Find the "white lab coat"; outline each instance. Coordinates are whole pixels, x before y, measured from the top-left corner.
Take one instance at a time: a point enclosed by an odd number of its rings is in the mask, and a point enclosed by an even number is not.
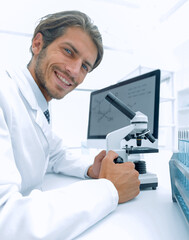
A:
[[[105,179],[91,180],[93,179],[82,180],[67,187],[43,192],[40,189],[46,171],[60,172],[64,174],[81,177],[83,178],[89,163],[75,158],[63,148],[62,143],[58,137],[54,136],[46,119],[38,104],[27,80],[21,70],[3,73],[0,73],[0,240],[11,240],[15,239],[24,240],[36,239],[51,240],[59,240],[72,239],[79,234],[114,210],[118,202],[118,195],[116,190],[112,183]]]

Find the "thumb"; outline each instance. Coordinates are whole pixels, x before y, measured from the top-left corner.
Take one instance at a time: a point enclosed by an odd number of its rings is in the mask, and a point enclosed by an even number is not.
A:
[[[99,174],[99,178],[104,178],[108,179],[111,178],[113,171],[113,170],[115,167],[114,159],[118,157],[118,154],[115,152],[111,150],[107,152],[107,154],[102,161],[101,168]]]
[[[107,162],[108,161],[113,163],[114,159],[118,157],[118,154],[115,152],[111,150],[109,151],[108,152],[105,158]]]

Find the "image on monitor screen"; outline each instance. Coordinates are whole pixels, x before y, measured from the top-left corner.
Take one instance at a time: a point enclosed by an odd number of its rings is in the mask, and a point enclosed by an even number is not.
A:
[[[91,92],[90,99],[89,113],[88,128],[88,132],[87,139],[105,139],[108,133],[118,129],[126,126],[130,124],[130,119],[122,113],[111,104],[105,99],[106,95],[110,92],[114,94],[118,98],[131,109],[135,112],[139,111],[145,114],[148,118],[148,128],[153,136],[158,139],[159,108],[160,90],[160,70],[154,70],[154,71],[129,79],[107,87],[102,89]]]

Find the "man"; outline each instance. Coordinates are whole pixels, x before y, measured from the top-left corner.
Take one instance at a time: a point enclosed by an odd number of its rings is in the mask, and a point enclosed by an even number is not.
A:
[[[8,71],[0,74],[1,87],[0,92],[0,198],[0,239],[17,239],[21,240],[40,239],[72,239],[115,209],[118,203],[123,203],[137,196],[139,192],[138,172],[134,168],[134,163],[115,164],[113,160],[119,155],[112,151],[108,152],[102,151],[96,157],[92,166],[89,166],[89,162],[74,158],[62,145],[61,140],[52,133],[49,122],[48,103],[52,98],[61,99],[81,83],[87,74],[97,67],[103,57],[103,50],[101,36],[97,29],[86,15],[78,11],[67,11],[45,16],[39,23],[34,33],[31,46],[32,58],[27,67],[21,70]],[[72,184],[66,188],[43,192],[40,190],[45,172],[54,172],[89,179]]]

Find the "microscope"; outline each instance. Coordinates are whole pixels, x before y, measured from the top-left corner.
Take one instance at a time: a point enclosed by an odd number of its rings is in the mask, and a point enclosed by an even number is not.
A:
[[[140,189],[150,188],[155,189],[158,185],[158,179],[156,174],[150,173],[146,171],[146,163],[143,158],[143,154],[150,153],[158,153],[158,148],[150,147],[154,145],[155,139],[147,127],[148,121],[148,117],[139,111],[134,112],[119,99],[113,94],[110,92],[106,95],[105,99],[110,102],[110,103],[124,114],[130,119],[130,125],[117,130],[111,132],[107,134],[106,139],[106,148],[107,152],[111,150],[115,151],[119,156],[114,161],[117,165],[128,161],[132,161],[135,165],[135,169],[139,172]],[[151,144],[146,144],[145,143],[143,147],[143,141],[147,141]],[[149,147],[146,145],[151,145]]]

